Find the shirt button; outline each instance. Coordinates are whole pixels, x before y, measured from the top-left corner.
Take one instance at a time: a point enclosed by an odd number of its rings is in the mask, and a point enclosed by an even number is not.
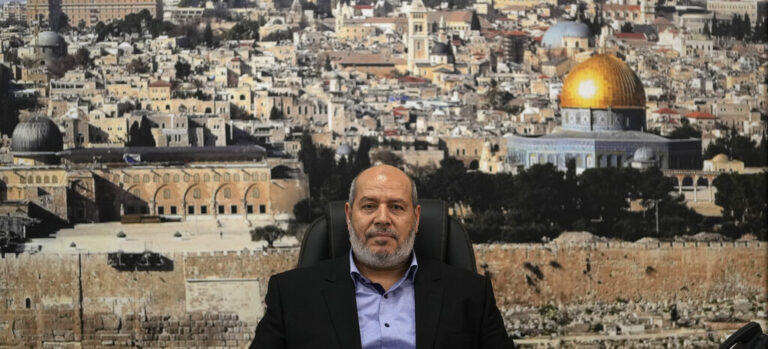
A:
[[[391,326],[387,323],[385,323],[384,326],[388,328],[389,327]]]
[[[383,298],[388,299],[388,295],[385,294],[383,297]]]

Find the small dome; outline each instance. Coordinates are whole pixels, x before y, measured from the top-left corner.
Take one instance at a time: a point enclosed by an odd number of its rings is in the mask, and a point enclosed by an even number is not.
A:
[[[437,42],[432,48],[431,53],[433,55],[439,55],[443,56],[452,55],[452,51],[451,50],[446,44]]]
[[[546,48],[558,48],[562,47],[562,38],[567,37],[587,38],[591,36],[591,32],[589,28],[586,24],[580,22],[564,21],[556,24],[548,29],[542,37],[542,46]]]
[[[641,147],[636,150],[633,157],[634,161],[643,162],[651,162],[656,160],[656,155],[654,150],[648,147]]]
[[[62,134],[56,124],[48,118],[43,116],[35,116],[19,123],[15,128],[12,134],[11,147],[12,152],[17,152],[21,153],[30,152],[55,152],[63,150]]]
[[[714,162],[721,163],[728,162],[729,160],[728,156],[722,153],[720,153],[713,157],[711,161]]]
[[[38,46],[63,46],[67,44],[63,37],[59,34],[55,32],[51,31],[43,31],[38,36]]]
[[[342,156],[347,156],[351,155],[353,151],[352,147],[348,144],[344,143],[340,145],[336,151],[336,154]]]

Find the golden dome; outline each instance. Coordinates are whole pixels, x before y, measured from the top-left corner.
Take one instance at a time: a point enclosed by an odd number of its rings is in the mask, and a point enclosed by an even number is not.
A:
[[[646,100],[643,85],[638,77],[627,64],[615,56],[606,54],[600,54],[592,57],[573,68],[565,78],[561,95],[561,107],[568,108],[594,108],[598,109],[619,108],[644,108]]]
[[[721,153],[716,155],[710,160],[713,162],[723,163],[724,162],[728,162],[729,160],[728,156],[724,154]]]

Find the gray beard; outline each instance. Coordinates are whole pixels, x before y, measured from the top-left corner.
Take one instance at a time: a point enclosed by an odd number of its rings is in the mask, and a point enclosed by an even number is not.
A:
[[[382,269],[391,268],[404,263],[409,259],[415,242],[416,230],[416,226],[414,226],[410,233],[402,243],[400,243],[393,253],[380,252],[376,253],[367,248],[365,244],[365,236],[361,240],[351,223],[348,223],[348,229],[350,233],[349,239],[354,256],[357,260],[365,265],[373,268]]]

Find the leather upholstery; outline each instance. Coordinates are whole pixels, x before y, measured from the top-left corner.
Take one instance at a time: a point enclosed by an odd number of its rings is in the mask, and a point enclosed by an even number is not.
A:
[[[414,248],[418,257],[437,260],[449,265],[476,272],[476,266],[474,252],[469,236],[463,226],[455,218],[447,216],[447,204],[443,200],[429,199],[423,199],[418,202],[422,206],[419,226]],[[347,253],[350,248],[349,238],[344,209],[344,201],[334,201],[329,204],[329,217],[320,217],[312,223],[305,234],[302,242],[299,256],[298,267],[304,267],[313,265],[323,260],[338,257]]]

